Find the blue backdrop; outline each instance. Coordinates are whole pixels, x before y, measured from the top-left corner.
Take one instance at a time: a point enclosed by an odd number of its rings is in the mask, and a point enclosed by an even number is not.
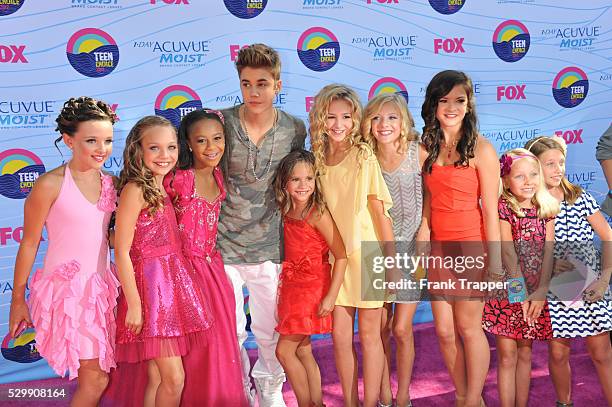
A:
[[[473,78],[482,133],[501,151],[520,146],[534,136],[559,134],[569,144],[568,177],[602,200],[608,189],[593,154],[597,139],[610,124],[612,73],[612,7],[609,1],[497,0],[197,0],[0,0],[0,338],[4,338],[0,363],[0,383],[53,376],[52,372],[37,355],[33,331],[12,342],[6,336],[14,261],[22,230],[24,200],[37,176],[61,164],[64,158],[53,146],[54,120],[66,98],[86,94],[111,103],[121,119],[115,127],[115,151],[104,167],[115,174],[122,167],[121,154],[127,131],[142,116],[157,113],[176,121],[189,110],[200,106],[223,107],[241,102],[233,61],[241,45],[264,41],[281,52],[283,88],[276,101],[277,106],[306,120],[313,96],[324,84],[341,81],[354,87],[365,101],[380,92],[403,92],[420,130],[420,109],[428,80],[439,70],[451,68],[467,71]],[[39,268],[47,247],[42,241],[36,264]]]

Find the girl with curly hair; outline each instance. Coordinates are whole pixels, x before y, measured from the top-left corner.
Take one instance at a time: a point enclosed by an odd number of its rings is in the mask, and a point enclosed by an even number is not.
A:
[[[122,290],[117,312],[117,348],[118,376],[113,378],[119,385],[129,383],[131,390],[114,392],[121,402],[139,396],[142,382],[136,377],[122,372],[123,365],[146,366],[148,376],[143,400],[130,400],[131,405],[153,405],[178,406],[183,392],[185,373],[181,357],[186,355],[195,347],[203,346],[208,340],[208,330],[214,322],[203,291],[204,284],[183,254],[177,222],[172,203],[163,186],[163,179],[174,167],[177,162],[179,150],[176,131],[169,121],[159,116],[147,116],[138,121],[127,136],[123,157],[124,167],[120,175],[120,197],[116,217],[115,254]]]
[[[436,74],[428,84],[421,114],[424,121],[421,154],[425,187],[422,224],[417,237],[418,242],[431,242],[431,253],[434,257],[463,259],[469,256],[487,260],[489,269],[497,279],[501,278],[500,229],[497,207],[499,183],[499,164],[495,148],[478,133],[472,81],[463,72],[448,70]],[[481,395],[489,365],[490,351],[481,323],[485,293],[469,285],[462,287],[458,278],[471,282],[481,282],[485,274],[484,262],[480,262],[467,270],[441,267],[428,267],[428,278],[430,285],[432,311],[443,357],[456,389],[456,402],[458,406],[474,407],[484,404]],[[426,248],[416,251],[420,254],[427,252]]]
[[[381,256],[381,249],[385,256],[395,256],[395,251],[392,224],[388,211],[393,204],[375,155],[368,145],[360,141],[361,104],[356,93],[345,85],[333,84],[324,87],[317,95],[310,113],[310,133],[315,161],[315,166],[325,201],[345,244],[348,261],[343,283],[339,292],[333,314],[333,335],[335,357],[346,406],[354,407],[359,405],[357,386],[357,359],[353,344],[353,330],[356,311],[358,308],[359,335],[363,351],[364,393],[364,406],[371,407],[377,405],[384,366],[384,352],[381,337],[381,317],[385,290],[375,290],[374,277],[371,270],[361,270],[362,257]],[[362,242],[368,250],[362,254]]]
[[[63,376],[68,372],[70,379],[78,378],[78,386],[71,403],[80,406],[96,406],[108,382],[108,373],[115,365],[114,343],[115,333],[115,321],[114,310],[118,294],[118,282],[111,268],[109,254],[108,227],[116,201],[116,193],[111,176],[102,172],[103,164],[111,154],[113,142],[113,125],[118,118],[107,103],[87,97],[78,97],[66,101],[56,121],[61,136],[55,142],[63,141],[72,153],[69,162],[40,176],[35,183],[24,205],[24,231],[15,263],[13,290],[9,320],[10,334],[15,338],[31,323],[36,331],[36,348],[58,375]],[[46,227],[49,239],[43,267],[37,270],[29,286],[30,293],[27,305],[25,299],[25,288],[40,244],[43,227]]]

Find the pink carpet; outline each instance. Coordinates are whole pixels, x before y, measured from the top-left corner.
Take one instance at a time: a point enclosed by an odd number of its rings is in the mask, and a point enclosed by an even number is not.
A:
[[[415,325],[415,337],[416,357],[411,388],[411,395],[415,406],[453,406],[454,394],[452,385],[443,365],[432,323]],[[574,401],[576,406],[602,407],[606,405],[595,371],[582,339],[573,340],[571,364],[573,371]],[[555,397],[547,366],[547,348],[545,343],[535,343],[533,353],[533,365],[530,398],[529,405],[543,407],[554,406]],[[334,363],[331,339],[323,339],[313,342],[314,353],[319,363],[323,379],[324,400],[328,407],[342,406],[342,396]],[[491,365],[484,392],[484,399],[490,407],[499,405],[496,386],[496,359],[494,341],[490,337],[491,352]],[[71,383],[64,379],[51,379],[24,383],[0,385],[0,394],[5,395],[8,388],[23,387],[65,387],[71,393],[74,389],[75,382]],[[42,401],[11,403],[20,406],[66,406],[67,402]],[[284,396],[288,407],[298,406],[288,383],[285,383]],[[255,357],[255,351],[250,351],[251,358]],[[6,401],[6,397],[2,397],[2,401]],[[360,379],[360,390],[362,384]]]

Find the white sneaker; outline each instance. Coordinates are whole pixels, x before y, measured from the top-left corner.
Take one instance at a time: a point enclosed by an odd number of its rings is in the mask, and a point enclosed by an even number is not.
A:
[[[282,387],[285,380],[284,376],[275,378],[267,378],[255,379],[255,384],[257,391],[257,396],[259,407],[287,407],[282,396]]]
[[[244,387],[246,397],[250,407],[255,407],[255,402],[256,398],[255,389],[251,387],[250,383]]]

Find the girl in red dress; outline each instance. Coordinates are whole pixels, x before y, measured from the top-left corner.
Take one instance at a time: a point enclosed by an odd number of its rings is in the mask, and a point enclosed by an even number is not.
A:
[[[276,350],[276,355],[287,375],[300,407],[322,406],[321,378],[319,369],[311,349],[310,335],[330,333],[332,328],[332,312],[344,275],[347,262],[344,244],[315,181],[315,159],[313,154],[304,150],[294,150],[281,161],[274,182],[276,199],[283,215],[284,229],[284,255],[278,293],[278,324],[276,328],[280,335]],[[334,258],[333,267],[329,264],[328,256],[330,249]]]

